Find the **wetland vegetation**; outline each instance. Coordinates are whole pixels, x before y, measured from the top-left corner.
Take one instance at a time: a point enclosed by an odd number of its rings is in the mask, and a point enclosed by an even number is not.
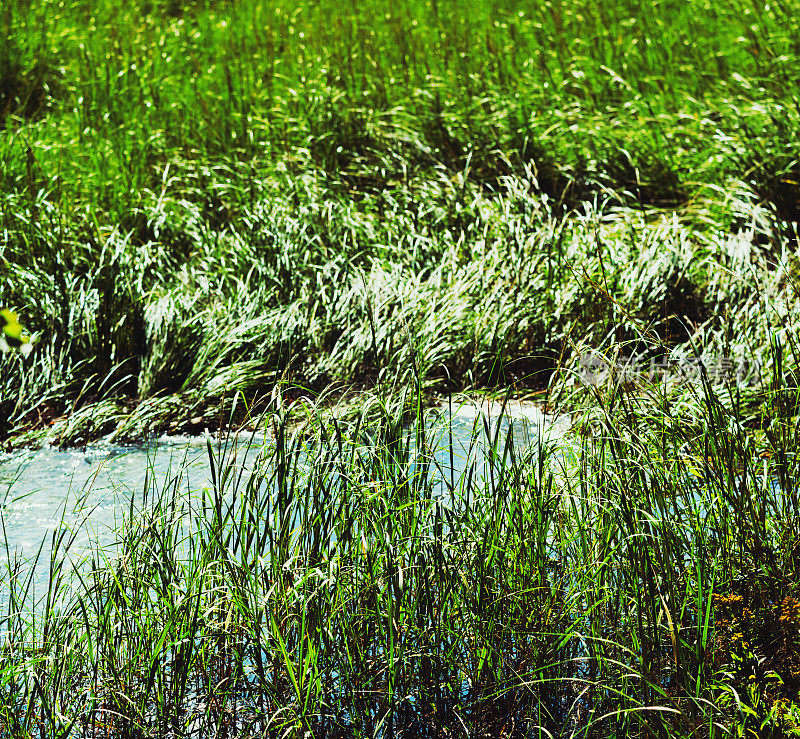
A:
[[[66,567],[69,531],[54,534],[49,587],[32,592],[27,564],[6,547],[0,664],[0,737],[781,736],[800,734],[800,527],[797,490],[800,171],[800,6],[797,1],[631,0],[288,2],[281,0],[8,0],[0,10],[0,303],[32,337],[31,350],[0,353],[0,442],[5,447],[139,441],[151,435],[265,425],[271,431],[260,469],[242,476],[234,453],[209,445],[213,486],[190,497],[178,483],[150,487],[147,507],[131,509],[115,550],[95,549],[76,573]],[[535,400],[551,414],[569,413],[571,430],[534,451],[486,426],[489,472],[446,477],[426,463],[427,406],[462,393]]]

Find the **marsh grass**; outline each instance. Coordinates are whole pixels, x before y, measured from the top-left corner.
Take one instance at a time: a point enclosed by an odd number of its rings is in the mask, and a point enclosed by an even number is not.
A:
[[[162,0],[43,3],[10,1],[0,11],[0,302],[19,314],[35,341],[32,355],[0,354],[0,443],[70,445],[252,424],[265,412],[274,429],[259,472],[244,475],[240,459],[209,449],[216,482],[200,504],[176,482],[148,491],[149,506],[131,511],[114,551],[95,550],[65,584],[69,537],[55,541],[49,590],[37,606],[23,565],[8,557],[9,600],[0,673],[0,720],[8,736],[707,736],[798,733],[797,448],[799,26],[797,2],[552,2],[350,3],[209,3]],[[579,419],[568,444],[527,456],[518,440],[478,428],[490,460],[447,475],[424,465],[426,403],[463,389],[536,398]],[[596,386],[579,382],[580,360],[590,349],[614,363],[698,359],[709,370],[693,383],[611,377]],[[731,388],[712,370],[722,360],[759,367],[754,381]]]
[[[702,432],[690,431],[659,385],[644,394],[610,388],[565,439],[528,446],[510,429],[478,420],[463,460],[434,464],[430,418],[422,409],[409,427],[400,407],[382,404],[350,422],[335,421],[323,407],[308,410],[318,421],[313,439],[297,432],[274,402],[273,439],[258,449],[259,463],[244,472],[248,443],[207,444],[212,483],[206,491],[186,491],[180,474],[160,486],[145,481],[144,507],[132,503],[116,545],[89,551],[77,571],[63,567],[71,546],[67,532],[55,533],[45,594],[35,603],[22,569],[9,557],[2,665],[3,719],[7,736],[445,736],[613,736],[626,735],[724,736],[751,728],[777,737],[793,730],[798,617],[797,564],[796,425],[776,422],[759,446],[751,443],[735,404],[728,409],[707,382],[698,390]]]
[[[604,3],[601,9],[571,1],[525,8],[515,3],[341,5],[331,0],[312,6],[252,3],[108,2],[91,6],[70,0],[61,5],[8,2],[0,16],[3,136],[0,140],[0,288],[3,302],[22,314],[38,346],[27,365],[5,356],[0,375],[0,434],[5,440],[81,443],[125,425],[132,439],[146,427],[196,429],[193,419],[224,415],[225,398],[240,390],[254,399],[284,381],[311,395],[329,387],[374,387],[417,351],[422,374],[438,392],[493,386],[542,390],[577,342],[598,347],[616,330],[622,343],[651,331],[670,346],[687,340],[722,353],[751,333],[753,301],[775,270],[791,277],[797,242],[797,15],[789,5],[693,3]],[[758,309],[764,326],[785,321],[774,290]],[[752,272],[746,260],[731,267],[733,246],[758,253]],[[637,261],[641,244],[652,245],[650,274]],[[765,359],[768,343],[760,333],[747,350]],[[86,421],[71,426],[60,420],[81,410]]]

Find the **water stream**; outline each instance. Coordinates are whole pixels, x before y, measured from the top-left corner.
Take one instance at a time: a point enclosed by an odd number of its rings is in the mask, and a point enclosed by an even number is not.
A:
[[[162,437],[150,443],[133,446],[97,444],[78,450],[39,449],[0,455],[0,524],[5,557],[0,555],[0,586],[8,575],[8,562],[35,567],[38,581],[46,575],[53,535],[67,531],[73,560],[91,545],[111,544],[127,510],[146,503],[146,490],[160,490],[175,483],[191,497],[198,498],[213,485],[206,438],[202,437]],[[512,428],[517,451],[536,446],[544,430],[557,427],[535,407],[510,404],[502,414],[498,403],[441,408],[429,428],[429,443],[432,454],[432,469],[441,477],[443,490],[447,480],[457,479],[468,462],[485,467],[485,456],[492,438],[503,439]],[[216,459],[237,453],[236,465],[244,465],[246,475],[270,441],[267,437],[239,436],[211,441]]]

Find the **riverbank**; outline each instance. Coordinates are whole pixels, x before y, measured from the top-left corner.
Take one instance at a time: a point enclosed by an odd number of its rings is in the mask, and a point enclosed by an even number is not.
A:
[[[215,417],[238,391],[246,398],[270,395],[276,386],[317,396],[328,388],[412,385],[416,377],[440,394],[480,388],[554,389],[589,350],[659,362],[672,351],[721,363],[769,365],[771,334],[785,330],[783,362],[793,363],[799,187],[796,16],[782,10],[699,2],[678,10],[666,2],[645,13],[635,2],[614,2],[596,14],[575,3],[508,10],[502,23],[490,2],[464,12],[420,4],[342,8],[326,0],[336,24],[321,23],[322,8],[244,2],[216,9],[190,3],[150,2],[124,6],[112,0],[97,7],[11,3],[4,15],[0,101],[0,296],[35,339],[28,360],[6,353],[0,359],[0,441],[66,417],[82,420],[74,444],[135,418],[136,429]]]
[[[634,1],[482,2],[178,2],[174,0],[11,2],[0,11],[0,300],[30,352],[0,352],[0,445],[81,447],[95,439],[140,443],[166,433],[270,427],[261,467],[254,472],[208,447],[209,483],[194,491],[185,476],[147,494],[149,507],[132,507],[112,550],[97,546],[76,576],[55,556],[44,600],[35,605],[30,568],[7,547],[1,580],[12,595],[0,619],[0,737],[381,737],[800,736],[800,502],[798,498],[800,281],[800,11],[791,3]],[[476,416],[489,474],[446,475],[423,460],[429,407],[466,395],[497,403],[531,400],[549,414],[571,416],[563,441],[532,451]],[[45,551],[63,551],[72,536],[64,526]]]
[[[109,231],[104,242],[83,245],[76,254],[71,241],[37,256],[7,242],[4,293],[34,337],[30,356],[2,355],[0,436],[7,445],[28,432],[53,426],[60,444],[82,443],[120,428],[120,440],[151,430],[188,430],[227,423],[235,396],[245,405],[279,391],[289,400],[303,396],[317,398],[354,388],[382,395],[421,384],[427,396],[493,388],[499,394],[547,391],[552,402],[571,402],[591,355],[615,366],[633,362],[664,374],[670,366],[702,361],[720,387],[733,372],[747,374],[741,390],[756,398],[759,372],[769,373],[778,341],[783,372],[795,372],[793,326],[798,325],[793,227],[737,185],[703,206],[669,211],[594,204],[566,216],[556,214],[524,178],[507,180],[514,192],[491,193],[469,187],[460,196],[448,183],[436,186],[446,202],[437,206],[431,192],[388,210],[378,207],[387,194],[367,202],[321,185],[293,206],[294,195],[276,190],[252,207],[269,209],[247,233],[230,226],[220,231],[196,230],[188,242],[189,255],[174,263],[165,250],[171,239],[165,232],[137,245],[131,232]],[[314,217],[297,219],[296,206],[310,214],[324,207],[325,220],[313,227]],[[80,258],[69,272],[48,261]],[[197,216],[190,203],[176,205],[183,219]],[[462,224],[449,229],[447,210],[454,207]],[[253,230],[266,227],[273,234],[265,243]],[[756,419],[758,401],[747,412]]]

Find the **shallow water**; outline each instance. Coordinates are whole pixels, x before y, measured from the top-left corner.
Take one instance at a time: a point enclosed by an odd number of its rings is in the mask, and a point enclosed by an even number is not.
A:
[[[44,449],[0,456],[0,524],[5,535],[6,553],[0,553],[0,640],[11,631],[12,611],[21,613],[23,619],[41,612],[49,578],[50,554],[57,536],[67,535],[57,546],[67,568],[83,569],[88,557],[102,547],[103,555],[113,559],[123,519],[144,510],[161,497],[158,492],[174,490],[187,493],[188,507],[197,513],[214,485],[208,442],[204,437],[164,437],[152,443],[135,446],[93,445],[81,450]],[[511,430],[517,454],[536,451],[543,436],[559,435],[560,428],[532,407],[513,406],[504,410],[492,405],[440,408],[426,424],[426,457],[411,456],[411,471],[424,468],[433,479],[432,495],[445,497],[468,468],[473,480],[490,473],[490,448],[502,449]],[[244,481],[253,473],[260,489],[269,491],[272,462],[270,438],[239,437],[212,441],[211,450],[216,471],[227,466],[242,473]],[[210,737],[217,734],[204,733],[207,695],[188,693],[185,705],[198,717],[197,736]],[[298,470],[301,477],[317,457],[301,448]],[[75,582],[59,589],[59,598],[69,598]],[[414,428],[405,429],[414,449]],[[77,725],[69,737],[83,736]],[[20,585],[16,572],[31,585]],[[5,736],[0,725],[0,739]]]
[[[79,540],[85,541],[92,532],[98,533],[119,523],[123,504],[127,505],[131,498],[142,495],[146,479],[169,480],[182,466],[191,485],[199,487],[208,484],[208,460],[203,440],[186,439],[163,439],[153,446],[94,446],[79,450],[65,450],[45,449],[5,455],[0,460],[0,512],[9,548],[24,556],[35,552],[44,536],[62,526],[78,532]]]
[[[36,560],[37,581],[46,575],[53,536],[66,531],[72,561],[79,560],[92,546],[111,544],[127,510],[147,505],[147,492],[168,489],[174,484],[197,500],[213,486],[207,443],[205,437],[163,437],[151,443],[134,446],[91,445],[83,450],[44,449],[0,455],[0,521],[6,552],[0,556],[0,583],[6,581],[9,562],[27,563]],[[485,403],[480,406],[472,404],[439,408],[428,438],[433,473],[440,476],[442,491],[462,474],[469,463],[479,476],[486,467],[487,450],[496,439],[501,446],[509,429],[513,429],[516,450],[535,447],[544,430],[557,428],[537,408],[517,404],[507,406],[502,414],[499,404]],[[241,436],[212,442],[214,457],[219,460],[237,455],[237,467],[244,465],[246,476],[269,441],[263,437]]]

